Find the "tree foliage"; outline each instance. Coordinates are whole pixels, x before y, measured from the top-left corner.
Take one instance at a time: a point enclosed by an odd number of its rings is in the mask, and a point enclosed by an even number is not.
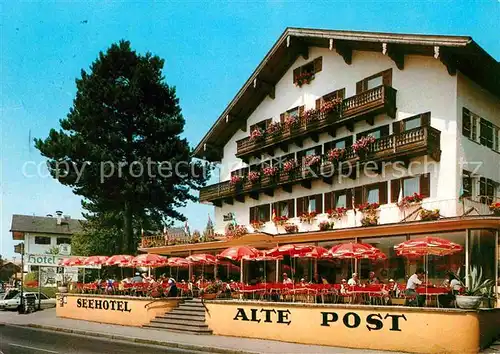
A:
[[[101,52],[89,71],[82,70],[80,79],[76,79],[77,93],[69,113],[65,119],[60,120],[61,130],[52,129],[46,139],[35,139],[36,146],[47,159],[51,174],[63,184],[71,187],[76,194],[83,196],[86,201],[84,206],[93,216],[107,214],[100,222],[106,224],[120,217],[121,221],[110,226],[110,232],[100,235],[98,230],[94,230],[95,237],[117,241],[116,250],[127,253],[134,252],[136,248],[137,221],[147,218],[157,223],[168,223],[174,220],[184,221],[185,217],[175,209],[197,199],[190,190],[198,190],[209,177],[207,169],[198,161],[193,161],[187,140],[180,137],[185,123],[174,88],[167,85],[162,74],[164,63],[162,59],[149,53],[141,55],[132,50],[128,41],[122,41],[111,46],[105,53]]]

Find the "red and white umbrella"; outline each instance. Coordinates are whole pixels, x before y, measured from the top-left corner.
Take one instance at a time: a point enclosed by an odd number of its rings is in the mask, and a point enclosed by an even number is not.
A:
[[[218,255],[217,256],[218,259],[224,258],[229,259],[235,261],[239,261],[242,259],[250,258],[259,256],[260,254],[259,250],[255,248],[246,246],[235,246],[237,247],[232,247],[228,248],[223,251]]]
[[[344,259],[379,259],[384,258],[385,255],[378,249],[368,244],[358,243],[349,242],[349,243],[340,244],[332,247],[329,253],[333,258]]]
[[[397,255],[404,256],[424,256],[428,255],[443,256],[450,255],[462,251],[463,247],[456,243],[437,237],[428,236],[420,238],[414,239],[400,243],[394,247]]]
[[[171,267],[189,267],[190,263],[189,261],[184,258],[178,257],[172,257],[167,260],[167,265]]]
[[[105,265],[110,266],[128,267],[132,265],[130,263],[134,257],[130,255],[115,255],[110,257],[109,257],[105,263]]]
[[[294,255],[294,257],[303,258],[313,258],[318,259],[327,258],[331,258],[331,256],[326,248],[318,246],[314,246],[312,250],[304,253],[299,253]]]
[[[65,266],[72,267],[84,265],[85,257],[81,257],[73,256],[71,257],[63,258],[59,263],[60,265]]]
[[[165,266],[167,263],[167,258],[160,255],[154,254],[142,254],[133,258],[130,262],[131,265],[135,267],[158,267]]]
[[[90,256],[85,259],[83,263],[85,265],[96,266],[105,264],[106,262],[109,258],[108,256]]]
[[[186,261],[187,260],[193,263],[204,265],[212,265],[216,263],[217,261],[216,257],[210,254],[197,254],[186,257]]]
[[[286,256],[284,255],[293,256],[298,255],[313,251],[314,247],[315,246],[309,245],[305,245],[287,244],[289,245],[284,245],[276,247],[266,252],[266,255],[275,257],[276,256]]]

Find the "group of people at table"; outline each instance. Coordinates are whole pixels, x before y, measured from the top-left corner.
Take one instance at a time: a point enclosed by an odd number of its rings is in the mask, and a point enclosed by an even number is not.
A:
[[[348,280],[342,279],[340,284],[329,284],[326,278],[316,273],[310,283],[303,278],[297,283],[284,272],[282,276],[282,284],[285,289],[293,288],[295,290],[305,289],[318,291],[323,290],[333,291],[337,295],[335,302],[345,298],[349,302],[358,304],[375,302],[388,305],[393,304],[394,299],[405,298],[405,305],[414,306],[424,306],[428,297],[437,296],[437,306],[448,307],[453,306],[455,295],[462,291],[463,285],[452,272],[447,273],[442,285],[437,287],[425,282],[425,271],[419,267],[408,279],[406,284],[399,284],[390,278],[386,283],[381,282],[374,272],[370,272],[367,281],[361,282],[358,273],[353,273]],[[146,294],[154,297],[163,296],[173,297],[180,296],[196,296],[200,290],[205,288],[212,284],[217,284],[221,294],[237,293],[246,294],[260,292],[263,285],[273,288],[279,288],[278,284],[263,284],[258,280],[253,282],[252,287],[232,281],[224,283],[217,277],[212,281],[207,281],[203,276],[193,277],[188,281],[177,282],[173,277],[169,277],[164,274],[157,279],[144,273],[135,273],[135,276],[118,281],[111,279],[105,281],[97,280],[93,283],[79,286],[84,291],[103,291],[107,293]],[[280,292],[276,290],[272,293],[271,300],[288,300],[289,296],[282,297],[276,296]],[[323,294],[327,294],[328,292],[315,293],[315,302],[324,302]]]

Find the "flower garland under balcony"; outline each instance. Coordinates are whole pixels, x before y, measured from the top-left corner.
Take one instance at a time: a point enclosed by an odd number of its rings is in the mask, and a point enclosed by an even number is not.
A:
[[[337,208],[328,210],[327,213],[329,218],[332,219],[340,219],[345,216],[347,215],[347,213],[348,209],[344,207],[339,207]]]
[[[230,185],[234,186],[238,186],[242,184],[245,180],[246,177],[242,175],[238,175],[234,174],[236,175],[232,175],[230,181]]]
[[[248,175],[248,180],[253,184],[259,183],[261,175],[259,171],[250,171]]]
[[[315,76],[314,72],[303,72],[296,77],[295,85],[299,87],[303,87],[301,86],[305,84],[310,84],[310,83],[315,77]]]
[[[429,210],[427,209],[423,209],[419,212],[422,221],[431,221],[438,220],[440,217],[440,209]]]
[[[493,212],[495,216],[500,216],[500,202],[495,202],[497,203],[492,203],[489,207],[490,211],[492,211]]]
[[[319,230],[322,231],[332,230],[334,227],[334,222],[322,221],[324,222],[319,223]]]
[[[344,158],[346,153],[346,149],[344,148],[332,148],[334,149],[330,149],[327,153],[327,160],[333,163],[337,163],[342,161]]]
[[[423,199],[422,195],[418,193],[414,193],[413,195],[404,197],[401,201],[396,204],[400,208],[406,208],[417,205],[420,205]]]
[[[315,211],[310,211],[312,212],[307,212],[302,214],[300,217],[300,222],[302,223],[306,223],[310,224],[315,220],[317,216],[317,212]]]
[[[362,137],[355,142],[352,146],[353,149],[356,154],[361,157],[364,157],[368,151],[372,143],[373,144],[376,140],[376,138],[371,135],[369,135],[365,137]]]

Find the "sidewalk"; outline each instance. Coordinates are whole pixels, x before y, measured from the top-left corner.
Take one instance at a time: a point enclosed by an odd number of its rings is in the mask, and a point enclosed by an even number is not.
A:
[[[0,312],[0,324],[36,327],[51,330],[56,330],[71,333],[111,339],[130,341],[147,344],[168,346],[174,348],[193,350],[216,353],[310,353],[321,354],[325,353],[346,354],[362,353],[366,354],[389,353],[387,352],[354,349],[298,344],[266,340],[252,339],[212,335],[208,336],[202,335],[193,335],[159,330],[103,324],[78,320],[56,318],[55,309],[51,309],[27,315],[20,315],[15,312]]]

